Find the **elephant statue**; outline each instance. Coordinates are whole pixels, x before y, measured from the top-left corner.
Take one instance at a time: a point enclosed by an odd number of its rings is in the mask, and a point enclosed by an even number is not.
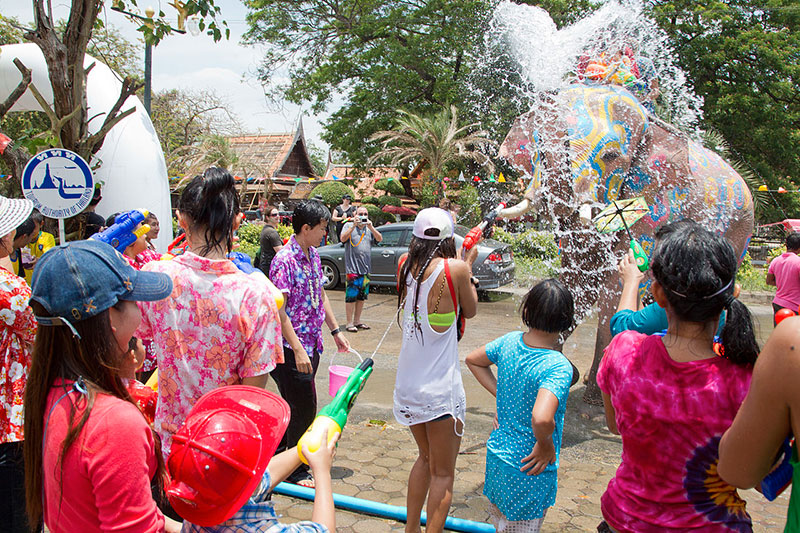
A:
[[[533,209],[551,219],[561,251],[561,279],[570,289],[576,301],[576,324],[597,308],[599,314],[594,358],[583,399],[588,403],[602,403],[595,377],[603,351],[611,339],[609,324],[617,304],[621,289],[615,265],[630,244],[623,232],[607,235],[601,234],[591,223],[592,216],[612,201],[643,196],[650,211],[630,227],[631,232],[649,255],[652,251],[654,230],[663,223],[690,218],[727,237],[741,259],[745,253],[752,233],[754,219],[752,194],[742,178],[722,158],[648,112],[632,93],[619,86],[575,84],[555,93],[542,93],[531,111],[517,118],[499,151],[527,180],[524,196],[521,202],[500,212],[500,216],[511,218]]]

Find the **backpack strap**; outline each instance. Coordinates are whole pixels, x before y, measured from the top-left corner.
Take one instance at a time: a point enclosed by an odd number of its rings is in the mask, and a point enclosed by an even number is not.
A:
[[[458,309],[457,300],[455,294],[455,292],[450,273],[449,264],[449,260],[444,258],[444,268],[445,276],[453,302],[454,310],[458,313]]]

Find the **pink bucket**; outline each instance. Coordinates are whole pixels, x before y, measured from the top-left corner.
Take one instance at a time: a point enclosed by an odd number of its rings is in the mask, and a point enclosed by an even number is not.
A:
[[[346,382],[350,374],[353,372],[354,368],[346,366],[333,364],[333,355],[329,367],[329,395],[333,397]],[[360,355],[356,351],[351,349],[350,351],[358,355],[359,359],[362,359]],[[339,354],[345,354],[349,352],[336,352]]]

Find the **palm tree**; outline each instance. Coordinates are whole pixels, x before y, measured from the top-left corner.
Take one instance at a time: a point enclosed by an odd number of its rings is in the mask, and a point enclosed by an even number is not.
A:
[[[478,148],[497,145],[488,136],[488,132],[483,130],[472,131],[479,123],[458,127],[458,112],[456,106],[452,105],[432,116],[422,116],[403,110],[398,110],[399,116],[394,130],[375,132],[369,140],[382,142],[382,149],[369,159],[370,167],[377,159],[390,159],[390,165],[399,167],[416,164],[415,173],[420,173],[426,166],[430,169],[427,175],[431,178],[441,178],[448,167],[459,160],[472,160],[492,171],[494,166],[489,157]]]

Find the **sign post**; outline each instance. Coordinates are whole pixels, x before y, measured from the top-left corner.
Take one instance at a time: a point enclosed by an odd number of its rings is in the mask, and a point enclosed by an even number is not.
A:
[[[94,193],[94,180],[92,172],[85,160],[75,153],[64,149],[57,148],[44,151],[31,158],[24,169],[22,179],[22,188],[24,196],[33,202],[34,206],[46,217],[58,219],[59,227],[59,245],[66,242],[64,219],[77,215],[87,207]]]

